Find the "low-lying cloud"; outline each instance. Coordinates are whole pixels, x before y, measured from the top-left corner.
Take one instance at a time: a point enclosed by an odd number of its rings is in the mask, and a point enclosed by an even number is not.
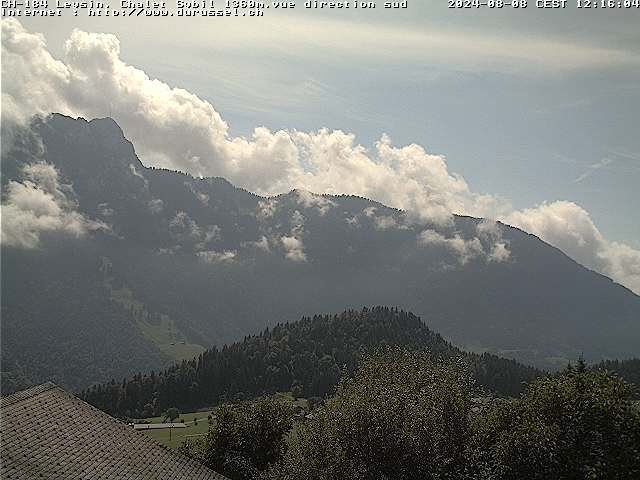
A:
[[[282,236],[281,240],[285,253],[285,257],[289,260],[296,262],[306,262],[307,258],[306,254],[304,250],[304,246],[303,242],[300,238],[293,236]]]
[[[456,234],[452,237],[448,238],[434,230],[429,229],[422,232],[418,237],[418,244],[422,246],[430,246],[443,247],[453,252],[456,256],[460,264],[464,265],[474,258],[484,255],[484,250],[481,243],[477,237],[467,240]]]
[[[557,201],[550,203],[545,203],[536,207],[513,212],[504,217],[504,221],[536,235],[565,252],[575,260],[585,266],[608,276],[640,294],[640,252],[624,244],[605,239],[592,220],[588,212],[575,203],[566,201]]]
[[[481,259],[487,262],[504,262],[509,260],[510,256],[510,252],[507,242],[502,240],[501,231],[494,222],[481,222],[477,228],[478,236],[468,239],[463,238],[460,234],[454,234],[450,238],[432,229],[427,229],[421,232],[418,236],[418,245],[425,247],[438,247],[445,248],[455,256],[460,265],[465,265],[470,261],[476,259]],[[483,237],[488,246],[487,250],[479,237]]]
[[[452,212],[481,217],[498,218],[537,234],[585,265],[596,269],[640,293],[640,252],[626,245],[605,240],[584,210],[573,203],[572,212],[581,214],[573,221],[557,221],[560,209],[571,215],[562,201],[515,212],[508,202],[493,195],[474,193],[463,177],[449,171],[444,156],[430,153],[418,144],[397,146],[384,134],[370,149],[358,144],[353,134],[339,130],[322,129],[311,132],[292,130],[273,131],[259,126],[249,138],[232,136],[227,123],[210,103],[183,89],[173,87],[124,62],[120,56],[120,43],[115,36],[74,30],[64,46],[64,60],[55,59],[49,52],[43,37],[27,31],[14,18],[2,21],[2,115],[3,125],[25,121],[34,114],[55,112],[91,118],[111,114],[133,142],[144,164],[177,169],[198,176],[223,176],[239,186],[264,195],[274,195],[295,189],[332,194],[348,193],[363,196],[406,211],[414,220],[439,225],[451,224]],[[301,235],[293,232],[279,239],[289,259],[306,261]],[[333,207],[322,198],[304,193],[298,199],[311,204],[323,216]],[[508,258],[508,246],[497,240],[490,255],[503,260]],[[266,201],[255,215],[265,219],[273,214],[276,204]],[[380,227],[391,227],[383,221]],[[161,204],[149,208],[161,209]]]
[[[71,186],[60,182],[58,172],[53,165],[42,162],[25,165],[22,170],[23,181],[8,181],[2,204],[2,244],[9,246],[31,249],[39,247],[41,236],[47,233],[57,233],[79,238],[84,236],[90,231],[100,229],[108,230],[108,226],[100,221],[88,219],[76,210],[76,203],[72,200],[73,192]]]
[[[208,245],[221,239],[221,230],[219,226],[215,225],[200,226],[185,211],[178,211],[169,222],[168,226],[169,234],[178,244],[190,246],[196,251],[201,251],[206,250]]]
[[[303,241],[303,237],[306,233],[304,225],[306,220],[299,210],[295,210],[290,220],[291,228],[290,233],[281,237],[281,241],[285,254],[285,258],[294,262],[307,262],[307,257]]]
[[[235,261],[237,255],[237,251],[227,250],[221,251],[209,250],[204,251],[196,252],[196,256],[202,261],[209,264],[227,264],[231,263]]]
[[[330,199],[324,196],[313,193],[306,190],[296,190],[295,192],[297,196],[298,204],[305,208],[315,208],[320,216],[325,216],[330,209],[336,206],[336,203]]]

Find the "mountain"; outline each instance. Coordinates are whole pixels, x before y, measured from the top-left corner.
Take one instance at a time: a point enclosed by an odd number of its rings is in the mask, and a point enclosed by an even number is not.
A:
[[[353,311],[345,311],[338,315],[317,315],[295,322],[278,325],[220,349],[210,349],[189,361],[184,361],[162,372],[145,374],[139,373],[121,383],[113,381],[93,387],[81,393],[84,400],[113,415],[138,418],[160,415],[169,408],[177,407],[182,411],[191,411],[231,400],[249,398],[281,391],[295,391],[298,396],[311,397],[326,396],[333,393],[338,381],[342,375],[352,375],[356,370],[363,355],[385,347],[398,347],[409,350],[428,350],[435,358],[446,361],[456,359],[467,367],[477,387],[504,395],[516,396],[522,392],[524,384],[532,381],[542,373],[513,361],[486,354],[479,355],[461,352],[431,330],[417,317],[411,313],[385,307],[376,307]]]
[[[536,237],[510,226],[457,215],[445,226],[415,220],[410,214],[355,196],[328,196],[297,190],[268,199],[235,187],[222,178],[196,178],[179,172],[145,167],[117,124],[109,118],[89,121],[53,114],[15,132],[11,146],[2,146],[3,218],[2,273],[2,377],[5,390],[50,380],[76,390],[110,379],[168,366],[177,360],[191,358],[214,345],[230,343],[278,322],[294,321],[311,312],[357,309],[372,304],[398,305],[421,316],[428,326],[459,346],[479,352],[488,351],[542,367],[558,367],[582,354],[589,361],[640,356],[640,297],[607,278],[585,268]]]

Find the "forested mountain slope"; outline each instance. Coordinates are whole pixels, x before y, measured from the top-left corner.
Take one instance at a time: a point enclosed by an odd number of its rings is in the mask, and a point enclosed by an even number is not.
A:
[[[75,389],[153,368],[162,369],[181,359],[190,358],[212,346],[233,342],[278,322],[294,321],[313,312],[339,311],[375,304],[396,305],[420,315],[427,325],[462,347],[504,355],[542,367],[562,366],[582,353],[588,361],[640,356],[640,296],[583,267],[533,235],[502,224],[457,215],[445,226],[420,222],[408,214],[360,197],[319,195],[297,190],[268,199],[237,188],[221,178],[195,178],[181,173],[144,167],[118,125],[111,119],[84,120],[54,115],[33,121],[31,128],[16,132],[12,146],[2,145],[3,226],[2,265],[2,375],[5,391],[48,380]],[[21,210],[33,197],[39,199],[42,216],[28,216]]]
[[[617,360],[607,360],[593,366],[592,369],[599,370],[604,370],[616,373],[618,375],[623,378],[628,382],[635,385],[635,398],[640,400],[640,358],[635,358],[633,359],[625,360],[621,361]]]
[[[427,351],[438,359],[458,362],[466,368],[478,387],[504,395],[516,396],[524,386],[542,373],[536,369],[488,354],[478,355],[460,351],[424,325],[421,319],[410,313],[387,307],[376,307],[371,309],[346,311],[338,315],[318,315],[304,318],[296,322],[279,324],[256,335],[246,337],[243,341],[206,351],[195,358],[158,373],[139,373],[122,382],[113,382],[95,386],[81,393],[84,399],[111,414],[130,417],[143,417],[159,415],[168,408],[177,407],[183,411],[189,411],[227,401],[254,397],[268,393],[293,390],[297,395],[312,397],[332,394],[340,376],[353,374],[363,355],[374,353],[382,348],[396,346],[401,348]]]

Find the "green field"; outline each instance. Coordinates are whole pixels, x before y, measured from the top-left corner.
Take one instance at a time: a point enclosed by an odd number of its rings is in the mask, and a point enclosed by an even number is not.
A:
[[[184,428],[153,430],[138,432],[146,435],[164,445],[174,449],[178,448],[187,439],[194,439],[202,438],[207,432],[209,427],[208,416],[210,413],[208,410],[203,412],[197,412],[181,414],[180,417],[188,427]],[[143,420],[153,423],[164,423],[164,417],[152,417]],[[194,418],[197,418],[197,425],[193,423]]]
[[[139,433],[144,434],[164,445],[174,449],[178,448],[185,440],[190,439],[196,440],[203,437],[208,431],[209,427],[208,415],[212,413],[211,410],[180,414],[179,418],[184,420],[187,428],[168,429],[141,431]],[[290,392],[274,393],[272,398],[291,403],[307,411],[309,410],[309,401],[303,398],[294,399]],[[143,418],[140,422],[149,423],[165,423],[165,416]],[[197,419],[197,424],[194,424],[194,419]]]
[[[110,290],[112,299],[132,314],[138,327],[144,336],[150,340],[164,353],[176,360],[189,360],[203,352],[205,348],[201,345],[189,343],[186,338],[178,328],[173,320],[165,314],[161,314],[154,322],[151,315],[144,304],[135,298],[133,293],[126,285],[115,289],[109,280],[105,280],[105,284]]]

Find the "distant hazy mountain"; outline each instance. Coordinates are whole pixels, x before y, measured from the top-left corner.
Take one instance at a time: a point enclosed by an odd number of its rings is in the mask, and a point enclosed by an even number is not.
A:
[[[399,305],[420,315],[429,326],[461,346],[479,351],[486,350],[543,367],[558,366],[582,353],[589,360],[640,356],[640,297],[603,276],[586,269],[540,239],[512,227],[460,216],[447,226],[428,225],[412,219],[405,213],[363,198],[348,196],[319,196],[300,190],[267,199],[235,187],[222,178],[196,178],[177,172],[143,167],[118,125],[111,118],[89,121],[56,115],[34,121],[30,130],[16,132],[12,149],[3,152],[2,343],[3,384],[7,390],[31,382],[50,380],[74,388],[139,371],[161,368],[179,358],[189,358],[208,347],[236,340],[269,325],[319,311],[338,311],[375,304]]]

